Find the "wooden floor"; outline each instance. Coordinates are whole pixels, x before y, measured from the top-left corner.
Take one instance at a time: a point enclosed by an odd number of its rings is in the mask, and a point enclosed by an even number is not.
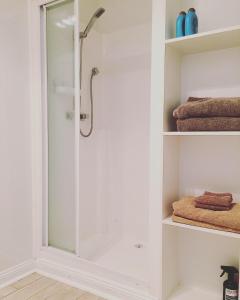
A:
[[[13,300],[42,300],[46,299],[51,300],[106,300],[99,297],[69,286],[65,284],[56,281],[42,276],[36,273],[34,273],[29,276],[22,279],[11,285],[0,290],[0,299]]]

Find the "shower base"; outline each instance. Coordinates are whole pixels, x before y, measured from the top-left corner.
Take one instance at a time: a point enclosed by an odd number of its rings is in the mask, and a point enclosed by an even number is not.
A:
[[[147,243],[143,242],[140,242],[130,238],[124,238],[116,242],[110,247],[108,249],[105,253],[97,257],[95,257],[94,261],[95,263],[113,271],[123,274],[136,279],[142,282],[146,283],[148,278],[147,257]]]
[[[93,262],[99,266],[127,277],[138,280],[139,284],[146,285],[148,278],[148,269],[147,264],[148,260],[147,257],[148,253],[147,242],[136,240],[130,237],[123,237],[120,239],[115,236],[104,234],[97,234],[85,239],[80,241],[80,258]]]

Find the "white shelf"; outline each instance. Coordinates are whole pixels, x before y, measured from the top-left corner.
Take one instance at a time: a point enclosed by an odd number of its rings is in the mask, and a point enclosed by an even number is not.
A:
[[[211,234],[223,236],[236,239],[240,239],[240,234],[228,232],[217,230],[200,227],[196,226],[188,225],[180,223],[174,222],[173,221],[171,217],[169,217],[162,221],[162,224],[179,228],[188,229],[196,231],[203,232]]]
[[[225,132],[219,131],[211,131],[205,132],[201,131],[203,132],[162,132],[162,135],[167,136],[240,136],[240,131],[223,131]]]
[[[182,286],[184,287],[180,287],[167,299],[170,300],[204,300],[218,300],[222,299],[222,295],[220,295],[216,294],[211,291],[204,289],[203,289],[196,287],[186,287]]]
[[[238,47],[240,46],[240,26],[235,26],[226,28],[223,29],[210,31],[180,38],[175,38],[166,40],[166,46],[172,47],[178,50],[183,54],[191,54],[224,49]]]

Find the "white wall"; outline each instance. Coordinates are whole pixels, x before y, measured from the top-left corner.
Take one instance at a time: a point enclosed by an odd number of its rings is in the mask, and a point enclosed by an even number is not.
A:
[[[0,146],[0,271],[30,258],[32,254],[31,192],[30,138],[29,87],[28,83],[29,79],[28,19],[28,0],[2,0],[0,14],[0,34],[1,38],[0,55],[0,132],[1,139]]]
[[[82,82],[82,112],[85,113],[90,114],[90,79],[92,68],[97,67],[100,72],[93,80],[94,114],[94,129],[92,135],[88,138],[80,137],[80,221],[80,240],[91,238],[93,235],[103,233],[105,220],[105,207],[106,191],[105,182],[106,164],[105,159],[106,155],[105,150],[106,146],[106,135],[103,126],[103,121],[104,115],[102,99],[102,36],[100,33],[96,32],[94,27],[89,34],[87,39],[84,40],[83,57]],[[90,126],[90,118],[80,123],[82,130],[85,134],[89,132]],[[83,31],[87,24],[81,24],[80,28]]]
[[[195,8],[198,16],[199,22],[199,32],[203,32],[212,30],[219,29],[231,26],[235,26],[239,24],[239,16],[240,2],[237,0],[228,0],[227,2],[224,0],[207,0],[203,1],[193,0],[168,0],[167,3],[166,37],[171,38],[175,37],[175,32],[176,20],[179,13],[181,10],[187,11],[191,7]],[[224,7],[227,9],[222,9]]]
[[[148,178],[149,121],[150,97],[150,71],[151,29],[149,24],[144,24],[104,35],[104,93],[103,104],[105,108],[105,126],[107,133],[108,161],[107,159],[108,175],[106,184],[109,185],[108,194],[109,203],[106,209],[110,218],[111,229],[121,224],[123,234],[140,241],[147,239],[148,225]]]
[[[89,139],[80,138],[80,228],[81,250],[84,241],[88,240],[88,244],[95,239],[97,235],[103,235],[119,240],[123,237],[127,237],[135,241],[144,242],[148,239],[148,163],[149,133],[150,81],[151,27],[149,23],[131,25],[132,20],[126,29],[126,23],[120,23],[122,15],[109,8],[110,3],[105,2],[101,5],[106,8],[106,12],[97,22],[88,36],[84,41],[83,64],[82,97],[84,112],[89,112],[90,94],[89,96],[91,68],[99,67],[100,74],[94,78],[93,90],[94,98],[94,130],[92,135]],[[82,31],[85,27],[85,22],[89,20],[92,14],[96,10],[97,6],[90,8],[84,3],[80,17]],[[87,132],[90,124],[89,120],[81,123],[81,127]],[[89,248],[95,249],[96,255],[100,254],[94,242]],[[116,20],[115,26],[111,27],[114,16]]]

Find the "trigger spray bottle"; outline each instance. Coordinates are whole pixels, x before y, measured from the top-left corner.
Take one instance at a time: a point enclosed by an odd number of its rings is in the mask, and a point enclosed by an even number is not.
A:
[[[238,280],[237,276],[239,272],[238,271],[235,267],[225,266],[221,266],[221,268],[223,271],[221,275],[221,278],[226,273],[228,274],[228,278],[223,284],[223,300],[238,300]]]

